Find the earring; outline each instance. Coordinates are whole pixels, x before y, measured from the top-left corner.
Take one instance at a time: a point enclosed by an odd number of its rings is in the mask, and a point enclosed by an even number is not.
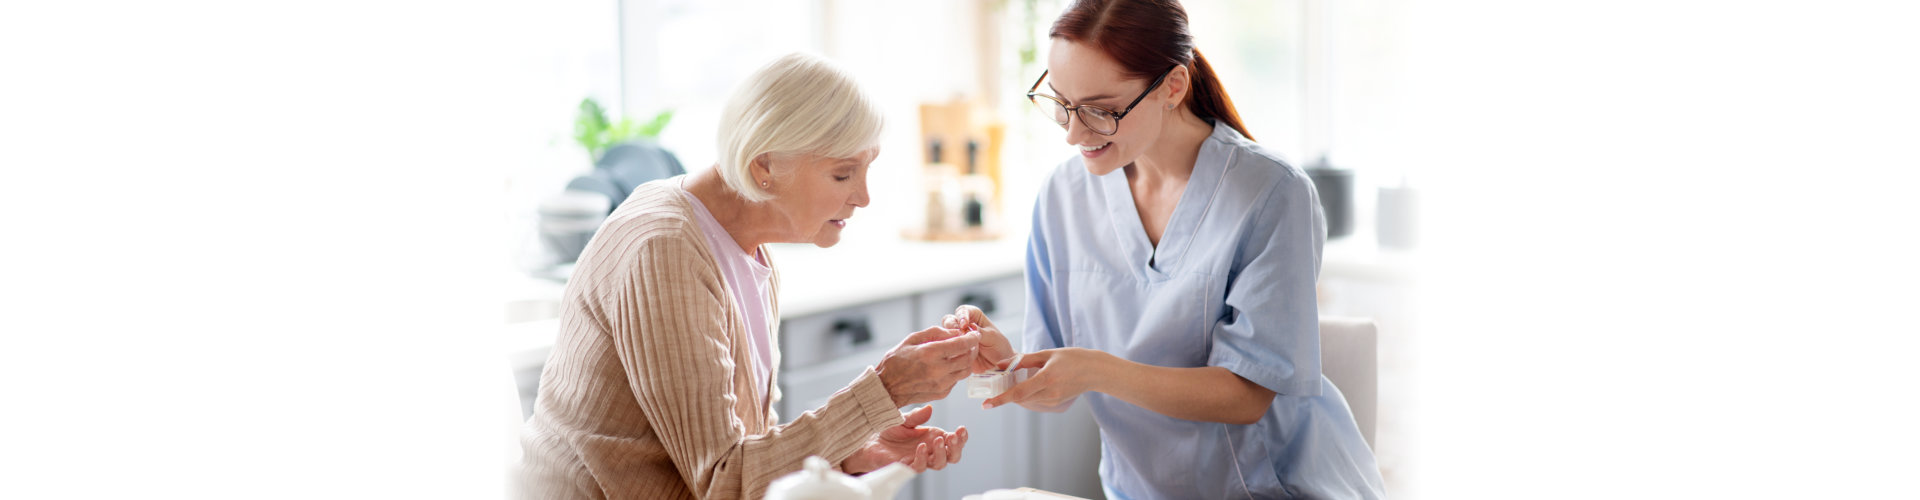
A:
[[[762,188],[765,188],[769,187],[769,182],[763,180],[760,184]]]

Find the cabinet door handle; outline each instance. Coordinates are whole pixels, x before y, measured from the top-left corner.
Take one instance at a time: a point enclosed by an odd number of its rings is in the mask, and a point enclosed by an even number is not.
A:
[[[967,292],[961,296],[958,305],[973,305],[981,309],[983,313],[990,315],[996,311],[995,302],[993,295],[989,293]]]
[[[856,346],[870,343],[873,338],[872,329],[868,321],[864,318],[856,318],[854,319],[839,319],[833,325],[833,336],[846,335],[851,337],[851,343]]]

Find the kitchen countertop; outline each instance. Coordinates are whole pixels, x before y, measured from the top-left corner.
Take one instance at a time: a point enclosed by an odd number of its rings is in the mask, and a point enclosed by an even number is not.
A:
[[[782,318],[803,316],[913,294],[919,292],[1020,275],[1024,268],[1025,237],[973,242],[927,242],[892,239],[826,249],[804,244],[772,244],[771,251],[781,271],[780,297]]]
[[[1026,245],[1025,235],[981,242],[929,242],[894,239],[862,242],[825,249],[806,244],[771,244],[771,250],[783,276],[779,293],[782,318],[793,318],[932,290],[1023,274]],[[1321,275],[1351,277],[1387,281],[1407,280],[1414,277],[1416,253],[1378,248],[1370,233],[1358,233],[1328,242],[1323,248]]]

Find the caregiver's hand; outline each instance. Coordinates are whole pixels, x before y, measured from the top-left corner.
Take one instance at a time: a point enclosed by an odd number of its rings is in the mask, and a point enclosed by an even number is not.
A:
[[[971,373],[981,373],[996,369],[997,365],[1010,361],[1016,352],[1010,342],[996,326],[991,322],[980,308],[970,305],[963,305],[958,307],[955,313],[943,317],[943,327],[964,331],[972,329],[979,333],[979,347],[971,368]]]
[[[919,473],[928,469],[941,470],[948,464],[960,462],[963,448],[968,439],[967,429],[963,426],[950,433],[936,427],[922,427],[932,416],[932,406],[926,406],[903,415],[905,422],[899,426],[890,427],[878,433],[876,438],[843,461],[841,467],[843,471],[852,474],[866,473],[895,462],[906,464]]]
[[[1017,403],[1031,410],[1049,412],[1062,412],[1081,394],[1090,391],[1099,391],[1098,383],[1110,379],[1108,375],[1120,360],[1110,354],[1096,350],[1069,347],[1027,353],[1021,358],[1018,366],[1010,366],[1005,369],[1039,368],[1038,372],[1000,395],[983,402],[983,408],[989,409],[1009,403]]]
[[[897,407],[943,399],[956,383],[968,376],[979,336],[956,330],[933,327],[910,335],[887,353],[876,369],[883,385],[888,391]]]

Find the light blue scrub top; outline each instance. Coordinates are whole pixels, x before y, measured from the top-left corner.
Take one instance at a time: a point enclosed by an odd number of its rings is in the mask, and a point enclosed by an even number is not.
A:
[[[1316,290],[1326,223],[1309,177],[1227,126],[1217,126],[1200,149],[1193,172],[1156,249],[1146,237],[1123,171],[1093,177],[1078,156],[1062,164],[1043,184],[1035,208],[1026,264],[1029,318],[1025,326],[1025,352],[1068,346],[1101,350],[1140,363],[1169,367],[1221,366],[1278,394],[1261,420],[1248,426],[1200,422],[1169,417],[1097,392],[1082,395],[1099,424],[1103,447],[1100,474],[1107,491],[1122,498],[1374,498],[1383,496],[1382,480],[1374,459],[1337,387],[1321,375]]]

